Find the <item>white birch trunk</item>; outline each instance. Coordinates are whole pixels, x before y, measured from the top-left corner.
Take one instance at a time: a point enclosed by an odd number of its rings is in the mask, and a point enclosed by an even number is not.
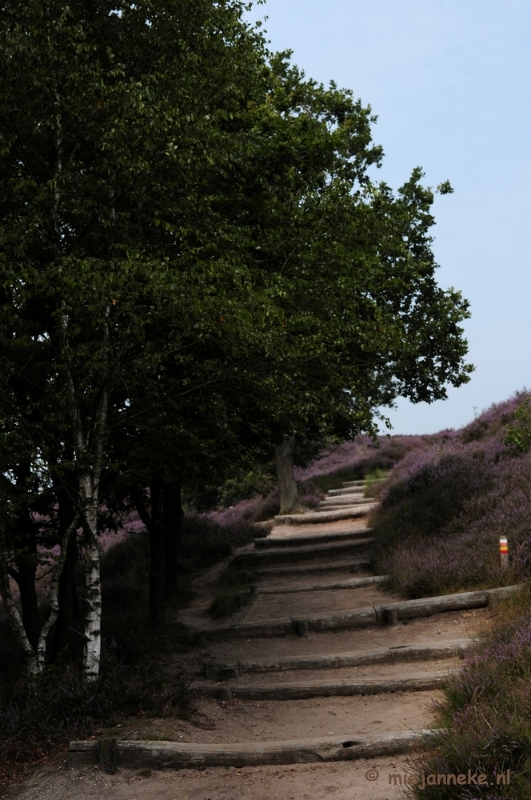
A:
[[[97,496],[85,499],[85,526],[84,549],[86,596],[85,629],[84,628],[85,638],[83,667],[84,679],[88,682],[96,680],[99,675],[101,652],[101,587],[99,550],[97,544]],[[85,483],[82,479],[81,484]]]
[[[103,458],[109,389],[107,381],[103,386],[97,408],[91,434],[84,434],[81,413],[77,403],[75,388],[71,368],[67,366],[67,385],[70,397],[70,412],[74,436],[74,449],[77,463],[81,465],[79,476],[79,495],[84,534],[85,582],[86,586],[85,641],[83,665],[83,674],[87,682],[95,681],[99,675],[101,652],[101,594],[100,559],[97,541],[98,525],[97,521],[100,478],[103,466]],[[109,336],[108,325],[110,307],[106,307],[103,325],[103,344],[106,348]],[[63,315],[62,328],[64,352],[67,353],[67,341],[68,319]],[[89,449],[89,440],[92,444],[92,453]]]
[[[39,671],[38,663],[36,654],[27,636],[21,616],[14,602],[9,581],[8,569],[6,559],[2,557],[0,560],[0,592],[5,610],[10,618],[19,643],[23,649],[26,665],[26,674],[31,679],[35,677]]]
[[[64,565],[69,538],[77,523],[77,516],[67,528],[61,542],[61,550],[55,566],[54,572],[48,595],[48,599],[51,607],[49,616],[41,629],[36,651],[32,646],[27,636],[21,616],[14,602],[9,581],[7,562],[5,558],[0,558],[0,594],[5,608],[12,622],[18,640],[24,652],[26,663],[26,671],[28,678],[33,679],[43,671],[45,663],[47,635],[57,618],[59,611],[58,595],[60,578]]]
[[[97,521],[99,486],[102,469],[109,389],[108,382],[108,363],[106,350],[109,340],[108,320],[111,306],[107,306],[105,310],[102,331],[103,356],[106,368],[106,374],[91,431],[84,428],[81,410],[78,403],[69,353],[68,330],[68,317],[65,309],[60,322],[60,331],[66,370],[66,381],[69,398],[69,413],[73,431],[73,443],[75,459],[80,468],[79,477],[79,510],[82,520],[84,535],[85,582],[87,591],[85,625],[85,644],[83,666],[84,677],[88,681],[96,680],[99,674],[101,647],[101,594],[99,550],[97,544]],[[58,247],[61,239],[59,222],[61,194],[60,181],[63,169],[62,148],[63,135],[60,96],[56,88],[57,113],[55,137],[56,154],[55,175],[54,214]],[[114,197],[111,192],[111,216],[114,221]]]
[[[76,516],[67,528],[63,536],[61,543],[61,551],[57,561],[51,585],[49,590],[48,597],[50,605],[50,613],[40,632],[36,655],[38,671],[42,672],[45,663],[46,647],[46,642],[49,631],[56,621],[59,613],[59,603],[58,599],[60,579],[66,558],[68,543],[70,536],[77,526],[78,518]]]

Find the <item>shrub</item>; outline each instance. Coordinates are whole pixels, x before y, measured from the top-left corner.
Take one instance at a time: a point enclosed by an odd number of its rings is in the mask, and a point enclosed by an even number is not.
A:
[[[496,782],[496,776],[511,770],[510,785],[488,786],[445,786],[418,788],[414,790],[415,797],[436,800],[470,798],[528,800],[531,791],[531,648],[530,593],[526,592],[515,598],[503,609],[495,629],[480,642],[473,653],[467,657],[460,673],[450,681],[445,691],[445,700],[436,706],[441,728],[431,752],[416,759],[414,766],[419,772],[441,774],[485,773],[489,782]]]
[[[249,516],[244,513],[231,515],[227,514],[219,521],[215,519],[213,514],[204,514],[190,513],[185,516],[179,564],[181,571],[193,571],[207,567],[230,555],[234,548],[244,545],[255,538],[256,532],[251,528]]]
[[[531,446],[531,417],[530,398],[526,397],[524,401],[517,407],[513,413],[513,422],[505,426],[504,444],[515,447],[519,452],[528,452]]]
[[[84,683],[79,666],[60,664],[48,667],[33,687],[0,677],[0,774],[9,775],[16,767],[17,762],[38,758],[58,745],[65,745],[69,740],[85,738],[101,725],[114,725],[119,719],[142,712],[159,717],[174,714],[189,714],[193,699],[188,674],[183,670],[174,670],[170,680],[161,662],[139,660],[134,664],[121,662],[109,646],[104,652],[99,680],[88,685]]]
[[[374,554],[375,569],[390,576],[392,588],[407,597],[420,597],[483,586],[494,586],[531,577],[531,540],[528,521],[531,515],[531,453],[521,453],[503,443],[505,428],[522,398],[518,397],[491,408],[463,430],[430,437],[423,447],[412,451],[396,466],[381,493],[382,504],[372,518],[377,544]],[[498,552],[498,543],[500,535],[506,535],[509,541],[511,570],[502,574]],[[472,431],[480,431],[481,435],[470,435]]]

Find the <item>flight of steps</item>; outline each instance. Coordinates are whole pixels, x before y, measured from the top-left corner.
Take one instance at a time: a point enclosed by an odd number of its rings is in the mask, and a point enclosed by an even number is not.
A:
[[[366,481],[362,480],[344,482],[342,488],[329,490],[326,497],[319,503],[319,510],[325,511],[338,510],[343,510],[372,502],[373,498],[367,498],[365,494],[367,487]]]
[[[173,742],[124,741],[119,743],[120,763],[152,768],[215,767],[318,763],[393,756],[426,745],[432,735],[430,703],[471,644],[470,629],[460,609],[481,608],[491,602],[489,592],[472,592],[440,598],[404,602],[385,588],[385,576],[372,574],[370,567],[371,531],[358,509],[368,507],[363,481],[352,481],[329,493],[318,512],[281,517],[271,532],[235,554],[234,560],[253,576],[252,603],[225,621],[215,622],[182,612],[180,620],[195,628],[203,673],[194,686],[202,701],[202,713],[218,720],[213,730],[190,727],[189,737]],[[73,766],[97,761],[97,742],[71,742],[69,761]],[[329,512],[342,513],[331,521]]]
[[[321,501],[316,509],[302,514],[286,514],[278,515],[275,519],[277,524],[286,524],[295,525],[311,523],[320,523],[351,519],[364,516],[376,507],[376,503],[373,497],[366,496],[366,489],[380,481],[371,481],[370,485],[365,480],[345,481],[342,488],[329,490],[325,498]]]

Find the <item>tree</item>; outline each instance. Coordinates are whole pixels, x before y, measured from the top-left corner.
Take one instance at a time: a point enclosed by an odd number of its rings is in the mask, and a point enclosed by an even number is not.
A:
[[[469,316],[468,303],[454,290],[446,292],[437,286],[431,236],[433,192],[421,185],[422,171],[417,168],[397,194],[369,179],[369,167],[381,164],[382,150],[371,143],[371,112],[333,84],[327,89],[309,80],[289,63],[286,53],[273,57],[268,101],[261,110],[261,125],[265,135],[257,147],[247,210],[255,226],[257,259],[262,270],[274,278],[282,314],[283,341],[277,343],[275,380],[268,376],[259,393],[276,453],[282,510],[296,510],[298,503],[289,452],[293,435],[314,439],[331,434],[346,439],[362,431],[375,434],[378,406],[391,404],[397,396],[429,402],[446,396],[446,385],[460,386],[468,380],[472,367],[464,362],[467,346],[460,323]],[[451,191],[449,184],[442,184],[441,193]]]
[[[101,482],[109,465],[109,435],[128,416],[127,383],[157,375],[159,330],[171,323],[170,337],[181,341],[195,327],[195,340],[201,339],[202,316],[219,318],[219,295],[241,311],[240,322],[250,331],[254,308],[264,305],[264,296],[247,285],[240,251],[247,246],[247,231],[226,221],[220,209],[235,155],[245,144],[245,123],[236,118],[260,79],[258,39],[241,21],[242,4],[151,0],[147,2],[30,2],[22,6],[7,2],[0,11],[2,93],[0,97],[0,264],[3,292],[4,440],[18,432],[31,454],[28,463],[33,476],[44,473],[47,486],[62,491],[82,525],[87,594],[84,673],[90,681],[98,675],[100,647],[100,596],[97,540]],[[6,539],[2,567],[4,604],[14,612],[6,574],[17,555]],[[15,451],[5,451],[8,473],[19,465]],[[194,360],[194,353],[183,349],[181,367]],[[62,539],[57,574],[68,543]]]
[[[465,301],[436,287],[429,236],[431,192],[421,187],[418,171],[396,196],[368,179],[368,169],[380,162],[381,150],[371,144],[371,111],[333,85],[326,90],[291,67],[285,55],[268,57],[262,38],[241,21],[242,3],[174,0],[43,2],[29,0],[23,7],[10,1],[0,9],[0,242],[2,374],[3,399],[0,426],[4,487],[0,487],[9,522],[2,532],[1,592],[22,637],[9,590],[8,571],[22,580],[23,561],[32,569],[43,532],[32,525],[38,504],[56,524],[46,542],[60,545],[55,584],[58,598],[69,593],[59,576],[61,563],[82,547],[87,585],[84,670],[88,681],[98,676],[100,647],[99,514],[103,490],[130,494],[147,526],[152,546],[151,623],[160,624],[178,550],[181,484],[200,480],[199,472],[225,470],[230,458],[272,448],[293,437],[346,436],[374,428],[374,408],[400,393],[423,400],[444,394],[444,384],[466,381],[465,345],[459,323],[467,314]],[[34,643],[38,626],[27,617]]]

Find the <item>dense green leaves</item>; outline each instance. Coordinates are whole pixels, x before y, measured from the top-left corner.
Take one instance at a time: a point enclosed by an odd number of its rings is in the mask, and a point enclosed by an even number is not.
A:
[[[370,179],[369,170],[381,163],[382,149],[371,142],[372,111],[333,84],[326,88],[307,78],[290,63],[289,54],[269,54],[260,33],[242,22],[243,4],[235,0],[139,0],[79,0],[65,5],[57,0],[30,0],[22,5],[9,1],[0,7],[0,455],[3,542],[14,560],[21,514],[42,510],[62,531],[76,509],[90,532],[88,508],[104,492],[109,508],[134,484],[145,487],[153,479],[192,485],[224,477],[236,458],[250,463],[286,437],[310,439],[375,431],[375,410],[401,394],[415,401],[444,398],[447,383],[457,386],[469,379],[461,324],[469,309],[458,293],[437,287],[430,235],[433,193],[422,185],[418,168],[397,194]],[[42,526],[34,526],[34,535],[42,541]]]

